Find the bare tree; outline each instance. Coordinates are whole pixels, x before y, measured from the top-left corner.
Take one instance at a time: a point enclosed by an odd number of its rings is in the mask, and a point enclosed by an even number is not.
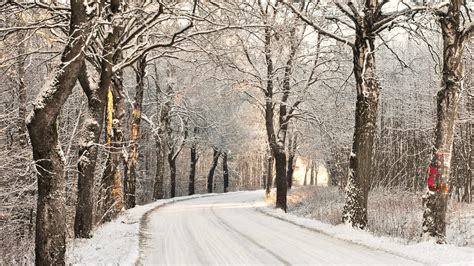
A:
[[[66,231],[65,214],[65,197],[64,160],[58,137],[57,126],[57,119],[62,107],[70,94],[75,84],[82,66],[90,30],[90,19],[86,12],[88,5],[85,1],[70,1],[71,15],[69,34],[68,40],[61,57],[61,63],[42,91],[27,124],[33,150],[33,157],[36,163],[38,182],[38,197],[36,227],[36,246],[35,250],[36,258],[36,265],[65,264]]]
[[[435,175],[435,188],[430,190],[425,197],[424,202],[425,209],[423,215],[423,232],[426,237],[435,237],[437,243],[446,243],[446,217],[448,194],[448,186],[450,174],[452,151],[455,130],[455,126],[458,115],[458,110],[460,95],[463,89],[463,82],[464,78],[463,69],[463,61],[462,59],[465,45],[470,41],[474,33],[474,24],[472,21],[463,25],[464,20],[462,10],[465,6],[463,0],[451,0],[447,6],[447,12],[440,8],[436,11],[442,31],[443,45],[443,61],[441,85],[441,89],[438,93],[437,98],[437,119],[432,161],[430,167]],[[469,12],[467,6],[464,11]]]
[[[197,145],[196,141],[192,141],[190,149],[190,170],[188,188],[188,195],[192,195],[195,194],[195,188],[196,170],[196,166],[199,159],[199,155],[197,153]],[[198,133],[198,129],[196,126],[193,131],[194,135],[194,139],[195,138],[197,133]]]
[[[334,33],[320,26],[289,4],[287,4],[299,18],[315,29],[319,34],[348,46],[352,49],[353,61],[353,71],[357,96],[356,103],[354,132],[346,190],[346,202],[344,206],[342,220],[357,228],[365,228],[367,224],[367,201],[372,167],[373,147],[377,118],[379,97],[381,88],[376,75],[375,52],[375,40],[379,34],[401,18],[426,8],[412,8],[408,5],[406,9],[385,14],[382,8],[390,1],[365,0],[360,6],[351,1],[345,5],[335,2],[335,8],[348,18],[345,20],[330,15],[324,18],[334,21],[355,35],[356,40],[352,41],[345,37]],[[305,6],[305,1],[300,5]]]
[[[214,182],[214,176],[215,170],[217,166],[218,162],[218,157],[219,159],[220,154],[219,150],[215,147],[213,147],[213,157],[211,165],[207,178],[207,191],[208,193],[212,193],[213,192]]]
[[[135,196],[137,175],[136,177],[136,172],[138,156],[138,139],[140,135],[140,128],[142,109],[143,96],[145,87],[146,65],[147,61],[145,56],[139,60],[136,72],[136,80],[137,82],[135,99],[133,104],[132,117],[132,125],[130,135],[130,146],[127,160],[125,168],[124,189],[124,199],[126,208],[134,208],[136,204]]]
[[[223,152],[222,167],[223,165],[223,180],[224,192],[228,192],[229,182],[229,177],[228,160],[228,152]]]

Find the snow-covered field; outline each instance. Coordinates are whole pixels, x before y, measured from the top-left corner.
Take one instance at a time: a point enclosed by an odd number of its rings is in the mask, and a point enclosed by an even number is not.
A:
[[[356,230],[344,225],[333,225],[275,210],[263,201],[263,191],[221,194],[210,197],[195,196],[164,200],[129,210],[115,220],[102,226],[96,230],[92,239],[80,240],[69,244],[68,255],[68,263],[93,264],[112,264],[129,265],[138,262],[144,265],[161,263],[166,264],[211,264],[215,265],[228,264],[296,264],[305,263],[332,264],[336,263],[349,264],[416,264],[421,263],[470,265],[474,263],[474,248],[438,245],[430,243],[404,244],[393,238],[376,236],[366,231]]]

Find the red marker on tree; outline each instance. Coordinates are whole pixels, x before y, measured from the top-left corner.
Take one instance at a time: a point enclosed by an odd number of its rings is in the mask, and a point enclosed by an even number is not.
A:
[[[428,169],[428,181],[427,179],[428,186],[429,191],[444,190],[447,192],[447,185],[443,184],[441,184],[441,178],[443,171],[444,166],[443,157],[442,153],[438,153],[436,157],[430,165]]]

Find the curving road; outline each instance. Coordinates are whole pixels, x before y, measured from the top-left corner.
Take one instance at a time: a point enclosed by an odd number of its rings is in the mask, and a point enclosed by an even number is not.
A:
[[[152,212],[148,217],[145,229],[141,236],[139,264],[145,265],[168,264],[203,264],[208,265],[253,264],[289,265],[298,264],[404,264],[417,264],[415,262],[390,254],[329,237],[271,217],[256,211],[253,206],[254,202],[262,198],[262,190],[253,192],[240,192],[183,201],[161,207]]]

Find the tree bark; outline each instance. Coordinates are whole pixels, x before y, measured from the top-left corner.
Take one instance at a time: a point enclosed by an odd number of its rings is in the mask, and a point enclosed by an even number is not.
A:
[[[286,155],[284,151],[282,150],[278,150],[275,154],[276,181],[277,196],[276,197],[276,208],[280,208],[286,212],[287,210],[287,190],[286,167]],[[277,192],[280,191],[280,193]]]
[[[35,265],[65,265],[66,237],[66,225],[64,159],[59,141],[57,127],[57,119],[62,107],[71,93],[76,81],[83,62],[87,36],[91,30],[86,13],[87,4],[83,1],[70,1],[71,9],[71,16],[69,34],[66,46],[62,54],[59,67],[55,72],[50,84],[45,86],[37,103],[35,103],[33,112],[27,126],[31,141],[33,151],[33,155],[36,165],[38,184],[37,213],[36,218]]]
[[[276,135],[273,120],[274,116],[273,99],[273,89],[274,91],[273,78],[274,70],[273,61],[271,57],[271,43],[272,33],[270,28],[266,27],[265,30],[265,59],[267,66],[267,75],[265,95],[265,123],[268,141],[271,150],[275,159],[276,177],[276,187],[277,191],[276,204],[276,208],[283,209],[286,213],[287,207],[286,199],[287,191],[286,164],[286,155],[284,150],[284,146],[286,135],[287,126],[286,105],[287,104],[285,99],[288,99],[289,94],[289,90],[285,89],[280,106],[279,119],[279,127],[278,136]]]
[[[436,187],[429,189],[423,200],[423,204],[425,209],[423,215],[423,235],[425,239],[430,238],[434,238],[437,243],[446,243],[446,215],[448,195],[448,188],[450,173],[452,152],[455,126],[457,119],[460,96],[462,90],[464,77],[462,56],[465,44],[468,42],[472,34],[472,26],[469,31],[460,31],[461,25],[461,13],[460,9],[463,2],[460,0],[452,0],[449,4],[447,13],[439,15],[439,21],[441,26],[443,42],[443,65],[441,90],[437,93],[437,120],[435,132],[435,139],[431,167],[438,169],[439,174],[437,174],[435,179]]]
[[[267,162],[266,181],[266,185],[265,192],[267,198],[270,194],[271,190],[273,186],[273,168],[274,158],[271,151],[268,151],[267,154]]]
[[[19,31],[17,34],[18,46],[17,53],[19,57],[18,64],[18,118],[17,122],[18,132],[18,138],[20,146],[25,148],[28,143],[27,138],[26,112],[27,114],[27,93],[25,81],[25,60],[27,59],[25,55],[26,51],[25,39],[25,35],[23,31]]]
[[[83,64],[78,77],[79,81],[88,100],[88,108],[83,121],[83,128],[79,143],[78,178],[78,197],[76,207],[74,226],[74,233],[76,238],[87,238],[91,237],[91,233],[93,221],[94,199],[93,193],[94,187],[94,181],[98,151],[98,146],[104,122],[105,106],[107,99],[107,92],[111,86],[112,82],[113,73],[112,69],[114,60],[116,62],[116,46],[122,30],[120,26],[116,25],[106,37],[104,41],[104,45],[102,53],[101,70],[99,84],[97,85],[90,75],[85,62]],[[120,4],[118,1],[111,1],[111,8],[114,13],[118,12],[118,8]]]
[[[228,192],[229,182],[229,178],[228,161],[228,156],[227,152],[224,152],[223,155],[222,166],[223,164],[223,177],[224,193]]]
[[[207,191],[208,193],[212,193],[213,191],[213,185],[214,173],[218,163],[218,159],[220,155],[220,154],[217,148],[215,146],[213,149],[213,158],[210,170],[209,171],[207,178]]]
[[[465,183],[464,194],[464,201],[468,203],[472,203],[472,190],[473,184],[472,184],[474,177],[474,97],[472,94],[474,93],[474,89],[471,89],[471,95],[469,96],[470,100],[470,115],[471,119],[469,123],[470,141],[470,161],[469,165],[470,171],[470,175]]]
[[[193,144],[190,149],[190,171],[188,189],[188,195],[192,195],[195,194],[195,183],[196,171],[196,167],[198,159],[196,146],[197,145]]]
[[[101,92],[99,88],[94,88],[93,82],[88,75],[85,62],[84,62],[78,78],[83,89],[88,99],[88,109],[84,115],[79,145],[78,174],[78,196],[76,206],[74,229],[75,238],[87,238],[91,237],[91,233],[93,221],[93,189],[98,146],[103,124],[105,95]]]
[[[356,40],[353,50],[353,55],[354,73],[356,84],[357,95],[355,119],[355,125],[352,149],[350,157],[349,170],[346,188],[346,200],[343,209],[343,222],[362,229],[366,227],[367,223],[367,200],[370,182],[373,152],[373,146],[375,135],[375,130],[380,89],[375,72],[375,60],[374,41],[375,37],[371,31],[373,10],[374,6],[370,6],[367,13],[364,18],[364,23],[358,24],[356,30]],[[370,4],[368,0],[365,5]]]
[[[101,198],[102,196],[101,217],[100,222],[109,221],[118,215],[123,210],[123,199],[121,175],[121,163],[123,160],[123,155],[122,151],[123,147],[123,133],[122,124],[124,116],[124,99],[122,79],[121,73],[116,73],[114,83],[108,93],[108,98],[106,135],[106,139],[108,151],[108,155],[105,168],[102,176],[101,185]]]
[[[144,81],[146,73],[146,55],[139,60],[136,73],[136,80],[137,82],[135,99],[133,104],[132,117],[132,123],[130,137],[130,148],[128,154],[128,158],[125,167],[124,190],[124,198],[125,206],[127,209],[135,207],[136,203],[136,197],[135,193],[136,187],[136,179],[137,181],[136,172],[137,162],[139,153],[138,150],[138,139],[140,135],[140,127],[144,89]]]
[[[164,199],[164,172],[166,151],[165,151],[167,139],[167,127],[166,129],[167,122],[166,122],[169,115],[170,109],[170,101],[163,102],[162,95],[164,94],[161,90],[159,82],[155,80],[156,93],[156,98],[157,106],[156,111],[158,118],[158,128],[154,135],[156,147],[156,168],[154,184],[153,193],[153,200]],[[158,77],[158,73],[155,66],[155,76]]]
[[[170,197],[173,198],[176,196],[176,157],[178,156],[173,156],[173,152],[171,152],[175,149],[172,149],[170,153],[168,155],[168,162],[170,170]]]
[[[295,165],[297,142],[297,135],[295,134],[294,136],[290,136],[289,138],[288,149],[288,153],[289,155],[287,165],[287,179],[288,185],[287,189],[289,190],[292,188],[293,182],[293,174]]]
[[[165,157],[164,146],[162,141],[159,137],[155,136],[156,152],[156,170],[154,183],[153,194],[153,198],[154,200],[163,199],[164,197],[164,171]]]

